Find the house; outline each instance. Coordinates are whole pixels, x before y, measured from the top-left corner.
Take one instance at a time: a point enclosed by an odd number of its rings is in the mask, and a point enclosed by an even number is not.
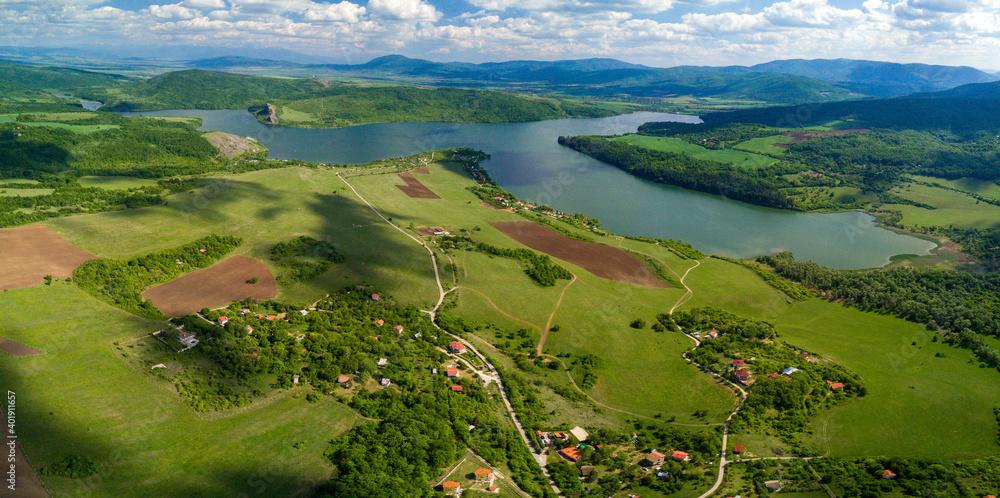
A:
[[[476,482],[487,483],[492,481],[494,476],[492,472],[488,469],[484,469],[480,468],[482,469],[477,469],[474,473]]]
[[[581,442],[586,441],[589,435],[582,427],[577,426],[570,430],[570,432],[577,440]]]
[[[341,387],[346,388],[347,388],[350,380],[349,376],[345,375],[340,375],[337,379],[337,383],[341,385]]]
[[[375,321],[375,324],[380,327],[384,325],[384,320],[380,319],[379,319]]]
[[[734,452],[735,454],[739,454],[743,452],[743,445],[741,444],[735,444],[734,448]]]
[[[245,329],[248,333],[248,334],[252,334],[253,333],[253,329],[252,326],[246,324]]]
[[[687,453],[679,451],[675,451],[672,455],[672,459],[676,461],[687,461],[689,460],[689,456]]]
[[[400,325],[397,325],[392,328],[398,333],[402,333],[404,329],[404,327]]]
[[[718,337],[719,336],[718,332],[713,330],[713,331],[708,332],[706,335],[707,338],[711,338],[713,339]]]
[[[292,381],[293,379],[293,384],[298,384],[300,379],[300,376],[296,374],[296,375],[293,376]]]
[[[446,371],[446,373],[447,377],[452,378],[457,378],[459,375],[458,369],[454,367],[448,367]]]
[[[773,491],[782,489],[782,482],[779,480],[771,480],[769,481],[765,481],[764,484],[766,488]]]
[[[278,318],[274,315],[269,315],[265,318],[269,321],[273,321]]]
[[[538,430],[535,431],[536,436],[540,437],[544,437],[544,433],[542,431]]]
[[[782,375],[790,376],[796,372],[798,371],[798,369],[794,367],[787,367],[782,373]]]
[[[844,386],[843,383],[831,383],[829,387],[833,390],[838,390],[843,391]]]
[[[250,310],[245,308],[240,310],[240,314],[243,315],[250,313]]]
[[[448,495],[453,495],[458,496],[461,492],[461,486],[459,482],[451,481],[447,481],[442,484],[442,486],[447,496]]]
[[[298,312],[300,315],[304,316],[308,315],[308,311],[304,309],[303,310],[299,310]]]
[[[449,350],[457,354],[462,354],[466,352],[466,346],[458,341],[451,341],[449,344]]]
[[[177,340],[181,343],[187,346],[191,347],[197,344],[198,342],[194,333],[185,331],[180,331]]]
[[[436,368],[432,368],[432,375],[437,375],[438,372]]]
[[[568,447],[558,451],[558,454],[569,461],[574,463],[580,461],[583,457],[582,451],[575,447]]]
[[[392,384],[391,383],[390,379],[386,378],[382,378],[380,384],[385,387],[386,387]]]
[[[459,385],[452,385],[450,389],[454,392],[461,392],[463,391],[463,387]]]
[[[377,366],[382,367],[382,366],[386,366],[388,364],[388,360],[385,358],[380,358],[377,362]]]
[[[766,376],[769,378],[773,378],[771,379],[778,377],[779,375],[778,373],[774,372],[775,373],[770,373]]]
[[[371,297],[372,300],[375,301],[379,301],[380,299],[380,295],[378,294],[372,294]]]
[[[440,227],[435,227],[433,230],[433,235],[439,235],[437,236],[444,235],[449,235],[449,232]]]
[[[552,434],[553,437],[559,439],[566,439],[567,437],[566,433],[558,432]]]
[[[199,251],[201,254],[206,254],[207,252],[207,250],[203,248],[199,249]]]
[[[225,316],[220,316],[218,319],[218,323],[224,326],[227,322],[228,324],[228,318]]]
[[[654,450],[655,451],[650,452],[641,463],[642,467],[654,467],[659,466],[663,464],[665,460],[665,455]]]
[[[884,479],[891,480],[896,478],[897,477],[895,473],[893,471],[889,470],[883,470],[881,474],[881,478]]]
[[[732,365],[741,367],[744,366],[744,360],[740,359],[735,359],[733,360],[732,361]]]
[[[596,467],[592,466],[582,466],[580,469],[582,478],[583,477],[588,477],[592,474]]]
[[[738,380],[742,381],[746,381],[748,380],[750,376],[749,372],[744,369],[737,369],[734,374],[734,377]]]

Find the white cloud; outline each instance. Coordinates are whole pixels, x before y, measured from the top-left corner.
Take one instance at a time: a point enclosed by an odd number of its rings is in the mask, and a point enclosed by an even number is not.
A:
[[[437,21],[442,15],[434,6],[422,0],[369,0],[368,4],[368,8],[371,12],[388,19],[420,21]]]
[[[206,10],[224,9],[226,5],[224,0],[183,0],[182,5],[196,9],[208,9]]]
[[[303,16],[305,20],[312,21],[340,21],[354,23],[358,22],[361,16],[366,13],[366,8],[346,1],[335,4],[314,4],[307,9]]]
[[[161,5],[150,5],[149,12],[154,16],[161,19],[189,19],[193,18],[197,15],[196,11],[185,7],[178,3],[179,4]]]
[[[856,9],[844,10],[829,5],[826,0],[791,0],[787,2],[775,3],[763,9],[764,14],[768,21],[775,25],[800,27],[809,26],[824,28],[836,28],[847,25],[855,25],[864,20],[865,16],[861,11]]]

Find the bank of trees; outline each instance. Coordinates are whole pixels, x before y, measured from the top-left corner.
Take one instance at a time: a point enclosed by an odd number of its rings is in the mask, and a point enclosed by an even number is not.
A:
[[[283,283],[309,280],[327,271],[335,264],[343,263],[346,257],[339,252],[333,244],[307,236],[301,236],[293,240],[276,244],[270,251],[270,258],[277,264],[285,268],[285,272],[278,277]]]

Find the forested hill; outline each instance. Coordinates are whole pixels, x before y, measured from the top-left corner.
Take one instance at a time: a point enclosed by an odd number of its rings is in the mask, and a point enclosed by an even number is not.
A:
[[[20,87],[38,91],[62,93],[74,93],[90,88],[104,88],[116,86],[133,80],[128,77],[117,75],[75,69],[29,65],[0,60],[0,85],[11,87]]]
[[[770,126],[789,128],[812,126],[839,120],[851,120],[854,125],[876,128],[930,130],[944,130],[957,134],[971,134],[984,130],[1000,130],[1000,99],[912,98],[837,102],[832,103],[739,110],[730,112],[707,114],[702,119],[707,125],[719,125],[733,123],[754,123]]]
[[[278,124],[302,127],[338,127],[377,122],[432,121],[458,122],[519,122],[574,117],[600,117],[614,115],[614,110],[584,102],[573,103],[553,100],[531,99],[506,93],[450,88],[430,89],[412,86],[392,85],[351,85],[316,79],[299,79],[255,76],[200,70],[185,70],[161,75],[133,85],[87,95],[104,102],[109,111],[155,110],[179,108],[218,109],[261,108],[266,102],[276,109]]]
[[[989,83],[978,83],[965,85],[948,90],[937,92],[932,92],[915,94],[910,97],[918,98],[937,98],[954,99],[958,98],[965,99],[1000,99],[1000,82],[991,82]]]

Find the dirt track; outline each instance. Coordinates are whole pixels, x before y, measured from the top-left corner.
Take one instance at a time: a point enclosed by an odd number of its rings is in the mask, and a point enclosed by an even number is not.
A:
[[[215,308],[224,306],[234,300],[241,300],[249,297],[257,299],[270,299],[277,295],[275,278],[269,269],[261,262],[245,256],[234,256],[210,267],[193,272],[147,290],[142,294],[142,298],[152,300],[153,304],[165,314],[171,316],[180,316],[193,313],[205,308]],[[260,280],[254,286],[245,282],[254,276]]]
[[[54,231],[42,225],[32,225],[23,227],[0,230],[0,290],[6,290],[41,285],[45,276],[50,275],[56,278],[71,278],[73,270],[87,260],[96,258],[96,256],[69,243]]]
[[[651,273],[642,261],[620,249],[596,243],[577,241],[530,221],[517,221],[515,222],[490,222],[490,224],[512,238],[531,248],[581,267],[595,275],[602,278],[651,287],[668,287]]]
[[[440,199],[440,197],[424,185],[409,172],[405,172],[397,174],[407,185],[395,185],[411,198],[434,199]]]

